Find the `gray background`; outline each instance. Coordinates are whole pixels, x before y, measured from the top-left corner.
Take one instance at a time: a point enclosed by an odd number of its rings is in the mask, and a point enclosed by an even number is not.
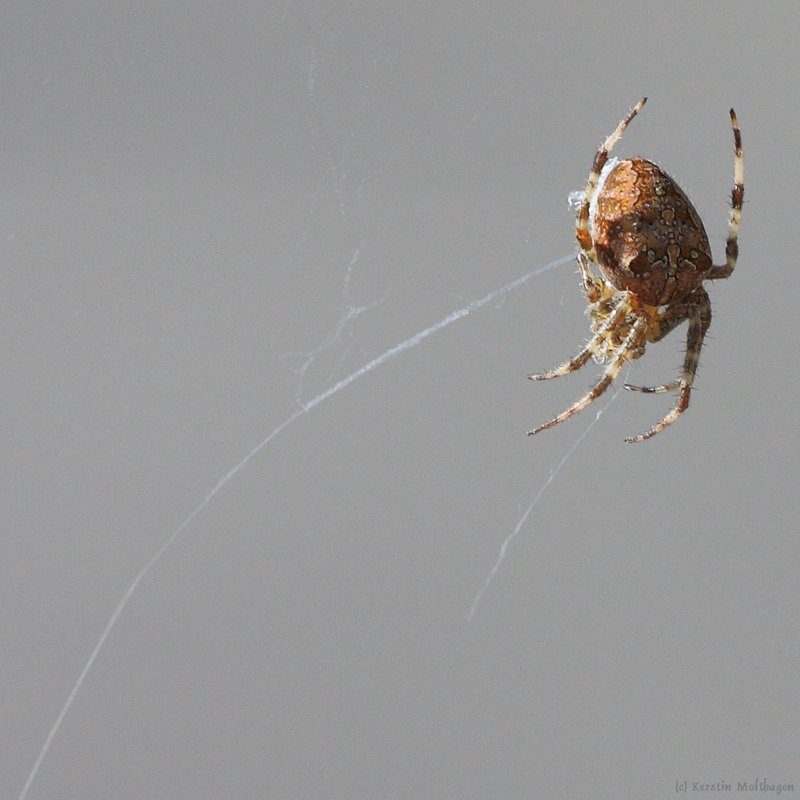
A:
[[[2,593],[0,797],[17,796],[62,705],[114,607],[138,571],[227,471],[304,402],[450,311],[573,249],[573,220],[565,195],[584,183],[596,147],[642,94],[651,101],[625,134],[619,154],[652,157],[685,186],[706,223],[718,261],[723,258],[733,157],[727,109],[734,104],[742,126],[747,178],[739,267],[731,280],[711,286],[714,320],[689,413],[662,436],[634,447],[622,441],[660,419],[672,398],[620,394],[552,483],[521,531],[470,625],[464,618],[504,539],[597,409],[530,440],[524,434],[575,399],[594,380],[596,365],[552,384],[531,384],[524,377],[572,355],[589,331],[573,265],[561,267],[442,331],[318,405],[275,437],[203,510],[141,584],[103,649],[42,765],[29,798],[395,798],[668,797],[678,781],[793,781],[799,794],[797,451],[797,295],[798,13],[796,3],[562,4],[558,11],[526,3],[287,3],[6,4],[0,15],[0,244],[2,248]],[[676,375],[684,347],[684,326],[632,366],[630,379],[650,384]]]

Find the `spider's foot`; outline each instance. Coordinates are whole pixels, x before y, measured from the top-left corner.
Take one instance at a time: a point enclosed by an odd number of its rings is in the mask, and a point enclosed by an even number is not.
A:
[[[650,438],[655,435],[658,431],[655,429],[651,429],[645,433],[635,436],[626,437],[624,441],[627,443],[634,443],[643,441]]]
[[[540,426],[533,430],[528,431],[528,436],[532,436],[541,432],[557,424],[563,420],[559,417],[557,417]]]
[[[626,438],[625,441],[629,443],[641,442],[654,436],[658,433],[662,431],[670,425],[685,411],[688,406],[688,396],[679,401],[678,405],[669,412],[662,421],[654,426],[649,430],[642,434]]]
[[[531,374],[527,376],[529,380],[535,381],[548,380],[558,376],[563,373],[556,371],[549,371],[551,372]]]

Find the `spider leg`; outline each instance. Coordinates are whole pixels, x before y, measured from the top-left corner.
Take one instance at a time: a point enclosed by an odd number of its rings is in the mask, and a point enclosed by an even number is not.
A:
[[[597,260],[588,226],[590,204],[596,191],[600,175],[611,151],[622,135],[629,122],[634,118],[648,99],[644,97],[618,125],[614,132],[610,134],[597,152],[594,159],[576,224],[576,237],[581,248],[592,262]]]
[[[643,393],[660,393],[673,391],[679,388],[681,384],[681,380],[677,380],[670,383],[651,387],[628,384],[624,384],[624,388],[627,390]]]
[[[693,381],[698,366],[699,356],[705,336],[711,321],[711,312],[710,301],[706,292],[701,287],[692,294],[698,299],[699,303],[684,310],[689,318],[689,329],[687,335],[687,346],[682,376],[675,387],[680,389],[679,397],[675,405],[666,415],[662,421],[643,434],[626,438],[626,442],[638,442],[652,437],[672,423],[688,408]],[[660,391],[663,387],[655,387],[649,391]]]
[[[696,290],[689,294],[686,302],[665,309],[657,320],[657,326],[648,331],[648,341],[654,343],[659,341],[666,336],[676,327],[692,316],[693,309],[702,308],[709,303],[708,296],[703,288]],[[643,393],[660,393],[674,391],[680,388],[682,380],[678,379],[669,383],[651,387],[625,384],[624,388],[630,391],[635,391]],[[710,325],[710,305],[707,310],[708,318],[705,329]]]
[[[577,258],[581,273],[583,291],[589,303],[594,303],[602,299],[604,289],[605,285],[603,281],[592,273],[589,266],[590,262],[585,253],[580,251]]]
[[[726,264],[718,266],[713,266],[707,278],[713,280],[729,277],[736,265],[738,254],[738,244],[737,240],[743,202],[744,190],[744,172],[741,137],[735,112],[732,108],[730,112],[735,144],[734,179],[735,183],[731,196],[731,209],[726,247]]]
[[[618,374],[622,366],[630,357],[631,352],[643,343],[647,322],[646,318],[639,317],[633,324],[630,331],[623,342],[615,351],[613,356],[600,379],[584,396],[563,412],[548,422],[529,432],[528,436],[536,434],[553,426],[567,419],[582,410],[603,393],[613,381]]]
[[[547,380],[568,374],[581,368],[591,356],[597,354],[598,346],[604,339],[607,331],[617,326],[630,311],[630,306],[626,301],[621,301],[612,312],[585,346],[576,356],[550,371],[544,373],[532,374],[527,377],[532,381]]]
[[[691,312],[689,308],[683,307],[679,307],[672,310],[670,314],[671,319],[666,324],[662,326],[658,336],[651,341],[657,341],[664,337],[676,326],[691,316]],[[628,384],[623,384],[626,390],[644,393],[661,393],[674,391],[680,388],[682,380],[678,379],[666,384],[651,386],[644,386]]]

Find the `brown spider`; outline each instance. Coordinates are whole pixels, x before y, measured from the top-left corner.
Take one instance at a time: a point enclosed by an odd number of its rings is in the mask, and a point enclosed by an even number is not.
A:
[[[549,372],[529,376],[531,380],[544,380],[568,374],[582,367],[592,356],[596,362],[609,362],[602,377],[587,394],[553,419],[528,433],[534,435],[563,421],[585,408],[608,388],[626,361],[638,358],[644,353],[646,342],[657,342],[685,320],[690,321],[682,377],[668,384],[651,387],[625,385],[626,389],[649,393],[679,390],[678,400],[662,421],[643,434],[626,438],[627,443],[650,438],[672,423],[687,409],[702,344],[711,321],[710,301],[702,281],[726,278],[734,271],[738,254],[737,239],[744,193],[744,172],[740,131],[735,113],[730,110],[735,146],[734,180],[724,266],[713,265],[708,238],[701,219],[687,197],[674,180],[653,163],[640,157],[626,160],[608,159],[609,153],[648,98],[643,98],[597,150],[576,221],[576,236],[580,250],[577,257],[582,276],[582,287],[589,303],[587,313],[591,320],[592,338],[575,357]],[[590,265],[598,267],[602,277],[591,274]]]

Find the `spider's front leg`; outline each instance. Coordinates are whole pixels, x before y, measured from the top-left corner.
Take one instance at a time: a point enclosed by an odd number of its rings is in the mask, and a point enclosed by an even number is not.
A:
[[[742,143],[736,113],[731,108],[730,113],[735,145],[734,178],[734,186],[731,196],[731,206],[726,247],[726,263],[722,265],[715,265],[707,277],[711,280],[723,279],[729,277],[734,270],[738,256],[738,235],[744,196],[744,169],[742,151]]]
[[[534,435],[555,425],[569,418],[582,410],[606,391],[616,377],[624,363],[631,358],[631,354],[641,347],[644,342],[646,323],[646,318],[639,317],[633,323],[628,334],[621,344],[616,348],[602,376],[592,388],[581,398],[563,412],[546,423],[528,432],[529,436]],[[619,304],[624,308],[627,304]]]
[[[581,368],[591,356],[601,354],[601,347],[606,339],[607,332],[618,326],[624,319],[630,311],[630,307],[628,303],[620,301],[597,329],[595,334],[576,356],[550,371],[543,373],[530,374],[528,378],[535,381],[546,380],[566,375]]]
[[[660,392],[677,389],[681,392],[675,405],[666,415],[662,421],[643,434],[627,438],[626,442],[638,442],[650,438],[661,431],[673,422],[688,408],[693,381],[695,376],[704,339],[711,322],[711,310],[710,301],[706,292],[702,287],[698,287],[689,296],[686,302],[664,311],[658,333],[651,341],[657,341],[662,338],[685,319],[689,319],[689,327],[687,335],[687,344],[682,376],[679,380],[662,386],[650,387],[636,387],[625,385],[629,389],[647,392]]]

